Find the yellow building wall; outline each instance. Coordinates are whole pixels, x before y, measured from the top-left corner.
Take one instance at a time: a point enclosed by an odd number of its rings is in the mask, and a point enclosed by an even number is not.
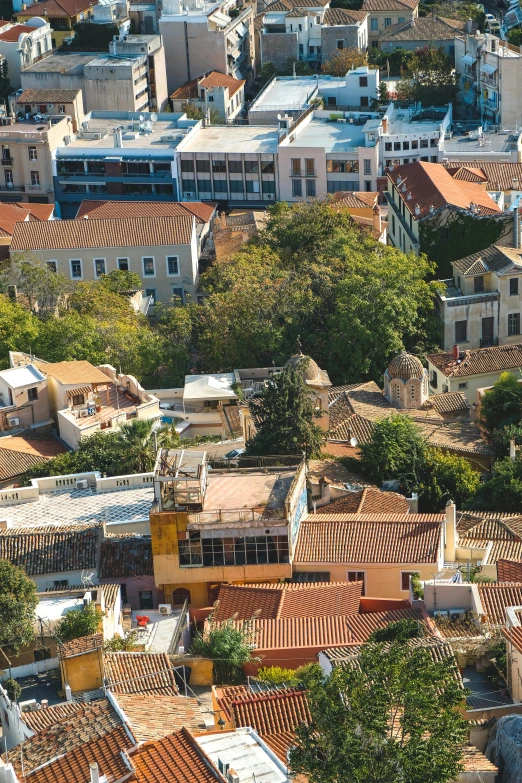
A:
[[[330,571],[330,582],[347,582],[347,571],[360,571],[365,573],[365,593],[366,597],[403,599],[408,598],[409,592],[402,590],[401,579],[401,573],[405,571],[415,571],[419,572],[421,580],[433,579],[434,575],[438,572],[438,563],[420,565],[416,564],[391,565],[375,564],[340,564],[310,563],[304,564],[294,563],[294,573],[299,572]]]
[[[94,651],[82,655],[78,655],[61,661],[62,683],[64,687],[67,682],[73,693],[101,688],[103,684],[103,676],[102,651]]]
[[[193,657],[189,656],[177,657],[170,657],[174,666],[186,666],[191,669],[190,682],[190,686],[196,685],[199,686],[203,685],[208,686],[213,684],[213,664],[211,660],[206,658]]]
[[[54,18],[49,18],[44,15],[40,15],[44,20],[50,24],[52,32],[52,39],[56,44],[56,48],[58,48],[62,45],[65,38],[75,34],[73,29],[72,29],[75,24],[81,21],[79,15],[76,16],[70,19],[71,29],[63,30],[55,30],[53,25],[58,25],[59,20]],[[32,14],[26,11],[14,14],[14,20],[21,24],[28,24],[29,20],[34,17],[34,13]],[[83,12],[84,21],[86,21],[93,13],[92,7],[87,7]]]

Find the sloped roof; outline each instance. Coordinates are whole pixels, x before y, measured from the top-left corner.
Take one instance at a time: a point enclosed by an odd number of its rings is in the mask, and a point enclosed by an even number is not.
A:
[[[80,88],[68,90],[64,89],[24,89],[21,95],[17,96],[17,104],[25,103],[29,104],[36,103],[72,103],[81,92]]]
[[[82,12],[88,11],[94,6],[98,4],[98,0],[61,0],[43,0],[35,3],[30,6],[30,12],[33,17],[38,16],[50,18],[56,18],[72,17]],[[14,14],[16,15],[27,15],[22,10]]]
[[[273,619],[321,616],[325,614],[338,615],[348,615],[358,612],[362,587],[362,583],[355,582],[351,583],[311,583],[262,585],[258,587],[250,586],[221,585],[217,607],[214,613],[214,620],[221,621],[233,617],[242,620],[251,618],[256,612],[259,619]]]
[[[62,644],[59,647],[59,658],[63,660],[80,655],[97,651],[103,648],[103,633],[99,633],[78,638]]]
[[[83,200],[76,216],[77,220],[88,214],[91,219],[134,218],[143,218],[163,216],[168,217],[177,217],[185,215],[195,215],[197,223],[208,223],[216,211],[216,204],[199,202],[138,202],[95,201]]]
[[[480,599],[486,615],[487,622],[494,625],[506,625],[506,607],[522,607],[522,582],[509,583],[505,582],[502,583],[485,584],[479,583],[477,587]]]
[[[171,696],[178,694],[172,663],[166,653],[130,652],[104,652],[105,677],[107,686],[114,694],[127,693],[131,694],[142,693],[156,693]]]
[[[362,563],[432,564],[437,562],[440,548],[440,531],[445,515],[429,514],[319,514],[311,515],[301,523],[295,548],[294,563],[338,563],[357,564]]]
[[[23,24],[18,24],[5,31],[0,30],[0,41],[11,42],[17,42],[20,36],[25,33],[29,34],[38,28],[31,26]]]
[[[24,221],[41,220],[49,220],[53,213],[55,204],[37,205],[0,202],[0,236],[12,236],[16,224]]]
[[[448,352],[428,355],[427,359],[447,377],[463,377],[514,369],[522,367],[522,343],[466,350],[457,361],[452,354]],[[436,395],[441,398],[447,395]]]
[[[511,561],[503,559],[499,559],[496,564],[497,566],[497,574],[498,582],[522,582],[522,561]]]
[[[106,537],[101,545],[99,574],[100,578],[131,578],[137,576],[153,576],[153,563],[151,539],[149,536]]]
[[[51,363],[39,362],[34,362],[37,366],[45,375],[50,376],[59,382],[66,385],[81,384],[108,384],[112,383],[111,378],[86,360],[74,360]]]
[[[229,92],[229,97],[233,96],[245,83],[246,80],[240,80],[218,71],[212,71],[199,80],[200,85],[206,89],[211,89],[215,87],[227,87]]]
[[[350,25],[358,24],[366,19],[368,15],[368,11],[359,11],[350,9],[338,8],[327,8],[324,14],[323,21],[323,25],[329,26]]]
[[[176,216],[158,216],[112,219],[82,219],[16,223],[11,244],[11,250],[26,250],[85,249],[89,248],[98,249],[106,247],[130,247],[191,244],[194,218],[188,214]]]
[[[333,195],[328,205],[334,208],[352,208],[363,209],[372,208],[378,203],[378,192],[360,192],[356,191],[352,192],[342,191]],[[340,11],[344,9],[330,9],[328,10]],[[345,387],[336,387],[343,389]],[[330,389],[330,392],[334,390]]]
[[[206,716],[196,698],[180,696],[168,696],[161,694],[128,694],[118,693],[114,697],[128,719],[132,732],[138,742],[161,739],[184,727],[194,731],[204,731]]]
[[[477,161],[452,161],[443,164],[450,172],[454,177],[459,178],[466,179],[470,177],[469,171],[479,172],[483,175],[484,179],[487,183],[486,188],[491,191],[496,190],[506,191],[513,189],[513,179],[518,180],[514,189],[518,191],[520,183],[522,183],[522,163],[509,162]]]
[[[68,450],[57,440],[53,439],[46,440],[40,439],[31,439],[25,436],[2,436],[0,440],[0,482],[9,479],[22,475],[31,468]]]
[[[36,733],[40,732],[44,729],[57,723],[63,718],[82,710],[82,704],[78,702],[66,702],[61,704],[51,705],[44,709],[29,711],[24,711],[23,716],[23,721],[30,729]]]
[[[518,652],[522,653],[522,626],[514,626],[516,627],[504,628],[501,630],[506,639],[508,639]]]
[[[131,756],[131,760],[136,769],[135,783],[223,783],[223,779],[207,760],[203,758],[190,734],[185,728],[158,741],[145,742]]]
[[[470,405],[464,394],[460,392],[449,392],[430,396],[423,406],[425,408],[434,408],[437,412],[441,414],[461,411],[466,412],[470,410]]]
[[[514,248],[504,247],[500,247],[495,245],[478,252],[457,260],[452,263],[461,275],[481,275],[491,271],[496,272],[500,272],[516,266],[522,266],[522,254],[520,250]]]
[[[285,689],[266,693],[252,694],[249,699],[236,700],[231,703],[232,720],[235,727],[251,727],[261,736],[276,734],[288,731],[294,731],[296,727],[302,723],[307,723],[311,720],[311,716],[305,691],[294,689]]]
[[[364,0],[362,7],[362,10],[367,11],[403,11],[406,9],[414,10],[419,4],[419,0]]]
[[[409,164],[394,166],[392,170],[387,168],[387,174],[392,183],[398,187],[399,193],[407,209],[416,221],[429,216],[432,206],[435,210],[452,206],[469,211],[472,203],[478,205],[478,215],[489,215],[502,214],[502,211],[490,196],[479,184],[470,182],[453,179],[447,170],[440,164],[417,161]],[[406,191],[403,195],[398,183],[398,178],[406,183]],[[420,208],[420,214],[416,214],[416,205]],[[411,199],[406,198],[407,192],[411,193]]]
[[[28,575],[33,576],[96,568],[98,547],[103,534],[103,523],[92,523],[73,526],[54,526],[30,528],[26,527],[10,528],[0,531],[0,558],[6,559],[18,566],[22,566]]]
[[[352,492],[348,495],[337,499],[326,505],[320,507],[320,514],[371,514],[375,513],[380,514],[386,513],[401,514],[409,514],[409,504],[404,496],[394,492],[384,492],[376,488],[371,487],[367,487],[359,491]]]
[[[437,16],[427,16],[425,17],[418,17],[410,21],[390,26],[387,27],[380,37],[380,41],[426,41],[430,42],[450,40],[452,41],[457,33],[466,31],[466,22],[459,20],[452,20]]]

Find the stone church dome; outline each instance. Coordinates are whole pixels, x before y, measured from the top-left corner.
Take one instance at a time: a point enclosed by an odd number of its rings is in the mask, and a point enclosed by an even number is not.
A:
[[[296,369],[305,361],[308,361],[306,368],[303,373],[303,376],[305,380],[311,381],[317,378],[320,374],[320,369],[316,362],[308,356],[298,352],[290,357],[285,364],[285,367],[292,367]]]
[[[411,379],[421,379],[423,376],[424,368],[420,360],[416,357],[407,353],[406,351],[402,351],[399,355],[393,358],[388,367],[388,373],[391,379],[399,379],[405,381]]]

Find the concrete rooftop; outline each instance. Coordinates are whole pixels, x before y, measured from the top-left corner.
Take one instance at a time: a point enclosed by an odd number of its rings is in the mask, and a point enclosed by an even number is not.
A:
[[[220,152],[231,153],[277,153],[279,134],[277,128],[268,126],[230,126],[216,125],[200,129],[186,142],[181,145],[180,152],[195,152],[216,153]]]
[[[204,501],[203,511],[207,511],[219,509],[223,510],[244,508],[260,510],[265,509],[284,514],[284,503],[295,474],[295,470],[284,470],[268,473],[261,471],[250,472],[246,473],[239,470],[227,472],[209,471],[208,486]]]
[[[350,123],[340,123],[326,119],[314,118],[301,130],[297,131],[295,140],[288,145],[298,147],[304,146],[325,148],[326,152],[349,152],[354,151],[360,146],[365,146],[365,139],[361,126],[356,126]]]
[[[69,53],[65,52],[56,52],[47,56],[23,70],[23,72],[33,73],[36,72],[42,73],[47,72],[72,73],[81,74],[85,65],[91,62],[98,56],[104,53],[91,52],[89,53],[73,52]]]
[[[151,153],[156,149],[174,149],[179,145],[179,140],[161,140],[164,135],[184,135],[196,122],[188,122],[189,129],[186,122],[180,127],[177,120],[184,115],[178,113],[158,115],[157,121],[153,123],[152,131],[148,133],[139,133],[139,114],[134,113],[129,117],[126,112],[94,112],[86,117],[88,124],[88,133],[107,132],[101,139],[77,137],[66,147],[60,147],[59,152],[68,156],[71,149],[85,148],[94,149],[98,148],[102,149],[113,148],[115,157],[126,149],[142,149],[151,147]],[[114,147],[113,129],[122,126],[122,147]],[[147,121],[151,115],[146,112],[141,112]],[[139,135],[134,138],[125,138],[135,133]]]

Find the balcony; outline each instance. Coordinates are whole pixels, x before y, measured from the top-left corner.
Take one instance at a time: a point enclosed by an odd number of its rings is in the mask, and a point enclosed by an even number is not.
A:
[[[498,90],[499,86],[498,78],[494,78],[485,74],[481,74],[481,84],[488,86],[490,86]]]
[[[317,177],[317,171],[314,167],[314,169],[304,170],[296,170],[290,169],[289,176],[292,177],[308,177],[313,178]]]
[[[1,163],[3,166],[7,166],[11,167],[13,164],[13,159],[10,157],[2,157],[1,159]]]
[[[40,184],[34,184],[27,186],[27,190],[30,191],[41,191],[42,189],[42,185]]]
[[[15,185],[12,183],[8,184],[10,185],[4,184],[6,185],[0,185],[0,191],[5,192],[25,192],[26,189],[24,185]]]

